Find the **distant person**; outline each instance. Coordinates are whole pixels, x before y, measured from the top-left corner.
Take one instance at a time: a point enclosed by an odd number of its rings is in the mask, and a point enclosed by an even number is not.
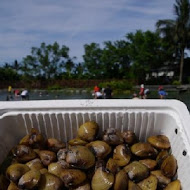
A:
[[[150,90],[149,89],[145,89],[144,92],[144,99],[147,99],[149,94],[150,94]]]
[[[144,84],[141,84],[140,89],[139,95],[141,99],[144,99],[144,94],[145,96],[144,92],[145,88],[144,90]]]
[[[111,85],[106,85],[108,86],[104,89],[103,94],[105,99],[111,99],[113,95],[112,90],[110,86]]]
[[[9,85],[7,90],[8,92],[6,99],[6,101],[10,101],[13,100],[12,91],[12,86]]]
[[[11,94],[12,92],[12,86],[9,85],[8,88],[8,93]]]
[[[160,99],[165,99],[168,94],[164,89],[163,86],[159,86],[158,91],[158,92]]]
[[[103,94],[102,94],[101,90],[97,91],[96,90],[94,98],[97,99],[102,99],[103,98]]]
[[[29,94],[28,90],[24,90],[21,92],[21,96],[22,100],[29,100]]]
[[[96,84],[94,88],[94,93],[97,93],[95,92],[100,91],[100,89]]]
[[[20,95],[20,91],[21,90],[18,89],[14,90],[14,93],[15,97],[21,96]]]
[[[139,99],[138,95],[135,93],[134,92],[132,100],[133,99]]]

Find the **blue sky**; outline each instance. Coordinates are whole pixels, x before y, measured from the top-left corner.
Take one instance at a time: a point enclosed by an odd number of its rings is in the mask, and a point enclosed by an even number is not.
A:
[[[114,41],[114,40],[124,39],[125,33],[134,32],[138,29],[144,30],[155,30],[155,24],[158,19],[174,18],[173,11],[173,5],[176,0],[1,0],[0,5],[0,64],[7,62],[12,63],[16,58],[19,62],[24,57],[29,54],[32,46],[39,47],[41,43],[51,44],[56,41],[61,45],[67,45],[70,49],[70,57],[76,56],[78,61],[82,61],[82,56],[84,52],[83,46],[92,42],[101,43],[108,40]]]

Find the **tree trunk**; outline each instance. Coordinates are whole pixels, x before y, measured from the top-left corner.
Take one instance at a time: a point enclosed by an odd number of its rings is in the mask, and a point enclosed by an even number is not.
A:
[[[183,73],[184,59],[184,48],[182,48],[181,51],[181,55],[180,66],[180,70],[179,81],[182,85]]]

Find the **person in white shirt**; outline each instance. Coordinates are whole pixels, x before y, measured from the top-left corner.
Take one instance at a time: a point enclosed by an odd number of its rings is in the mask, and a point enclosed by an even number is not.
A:
[[[21,92],[21,96],[22,100],[29,100],[29,95],[28,90],[24,90]]]
[[[95,92],[95,99],[102,99],[102,95],[103,96],[101,92],[100,91],[96,91],[98,92]]]

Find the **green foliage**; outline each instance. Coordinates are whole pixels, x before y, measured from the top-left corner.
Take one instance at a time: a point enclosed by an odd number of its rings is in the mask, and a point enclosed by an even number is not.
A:
[[[15,81],[20,80],[20,77],[14,69],[10,68],[0,68],[0,81]]]
[[[62,73],[64,69],[70,74],[71,71],[73,66],[73,63],[71,58],[69,58],[69,48],[65,46],[60,47],[58,43],[56,41],[55,43],[51,45],[52,44],[46,45],[45,43],[41,43],[41,44],[40,48],[36,47],[32,47],[31,53],[32,54],[27,56],[23,59],[23,63],[21,69],[24,75],[29,76],[31,76],[48,79],[53,78]]]
[[[102,50],[99,45],[100,44],[94,43],[90,43],[92,44],[85,44],[84,46],[85,54],[83,55],[84,63],[86,70],[86,74],[87,72],[91,79],[92,78],[103,78],[103,72],[102,74],[103,69],[103,65],[101,59],[102,54]]]
[[[189,0],[176,0],[176,2],[174,5],[174,13],[176,17],[174,20],[170,19],[160,20],[156,23],[157,29],[163,37],[163,40],[170,43],[171,46],[176,49],[175,57],[179,59],[180,59],[180,70],[179,81],[182,82],[183,76],[184,55],[184,52],[186,48],[190,48],[190,32],[189,34],[190,28],[190,21],[189,23],[190,17],[190,4]]]
[[[115,90],[131,90],[133,86],[133,83],[127,80],[118,81],[114,80],[113,81],[100,83],[98,86],[101,88],[106,88],[109,84],[111,88]]]
[[[87,44],[84,46],[85,50],[85,55],[83,56],[84,60],[84,65],[86,69],[86,73],[88,73],[90,78],[107,79],[113,79],[111,78],[120,79],[127,78],[130,71],[130,62],[128,54],[128,43],[123,40],[119,40],[121,41],[117,41],[113,42],[109,41],[104,42],[104,47],[101,49],[99,44],[94,43],[88,44],[90,45]]]
[[[131,68],[134,74],[134,75],[138,81],[142,82],[145,80],[146,74],[147,73],[151,71],[152,69],[156,69],[160,67],[164,62],[163,58],[165,54],[162,47],[162,43],[161,39],[157,33],[149,31],[144,32],[140,30],[139,30],[135,33],[130,33],[126,35],[127,41],[129,42],[128,53],[130,59],[132,63]]]
[[[174,85],[181,85],[181,82],[177,80],[175,80],[171,83]]]
[[[48,88],[47,88],[49,91],[54,90],[59,90],[64,88],[62,86],[58,84],[53,84],[55,85],[48,86]]]

